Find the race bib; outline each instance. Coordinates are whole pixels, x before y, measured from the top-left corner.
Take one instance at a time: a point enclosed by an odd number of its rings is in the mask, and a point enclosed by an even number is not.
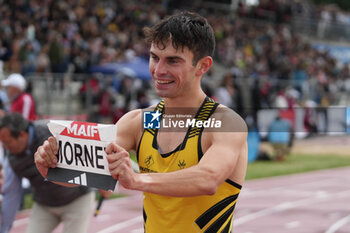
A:
[[[58,163],[56,168],[48,168],[47,180],[87,186],[95,188],[114,191],[118,181],[114,179],[109,172],[108,163],[106,156],[105,149],[108,144],[116,140],[116,125],[108,124],[100,124],[87,122],[52,120],[48,123],[49,131],[56,137],[58,148]]]

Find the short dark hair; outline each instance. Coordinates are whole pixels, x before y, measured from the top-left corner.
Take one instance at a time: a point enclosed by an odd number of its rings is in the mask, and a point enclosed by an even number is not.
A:
[[[28,132],[29,127],[30,123],[27,119],[24,118],[21,114],[17,113],[6,113],[0,120],[0,129],[5,128],[7,128],[10,132],[11,136],[17,139],[22,131]]]
[[[198,14],[193,12],[184,11],[166,18],[161,21],[150,28],[146,27],[143,29],[147,42],[151,44],[155,44],[159,49],[165,49],[168,43],[171,42],[173,47],[177,50],[186,47],[193,52],[194,57],[192,62],[195,66],[200,59],[206,56],[213,56],[215,48],[215,38],[213,30],[211,26],[205,18]]]

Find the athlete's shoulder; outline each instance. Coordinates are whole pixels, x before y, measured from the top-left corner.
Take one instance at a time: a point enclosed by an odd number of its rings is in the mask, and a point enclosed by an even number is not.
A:
[[[131,150],[135,150],[137,149],[137,145],[141,137],[143,131],[142,116],[142,111],[145,109],[137,109],[130,111],[125,114],[120,118],[116,124],[117,126],[117,143],[121,146],[127,151]]]
[[[156,105],[156,104],[143,109],[138,109],[132,110],[128,112],[121,117],[117,123],[117,125],[129,125],[126,127],[132,127],[137,126],[142,127],[142,116],[144,111],[154,111]]]
[[[222,130],[226,132],[247,132],[247,126],[244,120],[238,113],[224,105],[220,104],[219,104],[215,112],[213,113],[212,118],[214,118],[221,121],[222,123]]]
[[[136,110],[132,110],[126,113],[122,116],[118,122],[133,121],[140,119],[142,110],[140,109],[134,109]]]

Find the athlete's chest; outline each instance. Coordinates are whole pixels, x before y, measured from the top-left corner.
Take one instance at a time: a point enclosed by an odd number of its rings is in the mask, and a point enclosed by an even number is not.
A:
[[[182,138],[183,134],[169,134],[167,138],[174,139],[176,136],[181,143],[170,143],[173,140],[160,140],[163,146],[164,147],[160,147],[156,142],[156,138],[150,132],[146,131],[142,139],[138,155],[139,161],[140,170],[144,172],[169,172],[190,167],[196,165],[199,161],[201,156],[201,152],[199,140],[199,136],[193,137],[189,137],[186,133],[185,138]],[[171,146],[165,144],[168,142]]]
[[[169,153],[173,151],[180,145],[186,142],[186,132],[164,132],[160,130],[156,136],[155,141],[156,139],[157,146],[161,154]]]

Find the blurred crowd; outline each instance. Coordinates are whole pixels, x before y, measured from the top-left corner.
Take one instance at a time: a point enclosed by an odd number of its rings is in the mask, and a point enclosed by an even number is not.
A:
[[[303,41],[294,33],[290,29],[289,24],[273,24],[259,23],[252,24],[242,19],[226,19],[217,23],[224,27],[230,25],[229,29],[223,29],[220,33],[224,34],[218,44],[218,57],[221,62],[227,66],[231,71],[225,75],[231,75],[233,79],[237,79],[237,82],[247,79],[251,80],[253,93],[251,106],[256,105],[257,108],[282,107],[294,107],[293,104],[304,102],[308,100],[315,102],[316,105],[324,106],[331,102],[336,104],[339,91],[350,91],[350,78],[349,67],[346,65],[339,66],[335,59],[331,57],[325,52],[321,52],[311,47],[311,45]],[[227,77],[225,77],[223,86],[232,86],[236,81],[227,82]],[[287,98],[284,102],[277,98],[277,96]]]
[[[330,40],[341,41],[347,41],[350,36],[349,24],[350,26],[350,11],[346,10],[335,4],[329,4],[315,5],[311,4],[307,1],[305,1],[304,4],[300,4],[298,11],[296,12],[298,20],[302,23],[307,30],[316,32],[313,36],[318,39]]]
[[[225,67],[226,72],[219,78],[215,72],[210,72],[206,78],[214,78],[222,83],[215,86],[204,83],[204,89],[209,95],[239,112],[243,117],[252,114],[256,120],[256,112],[263,108],[292,108],[298,106],[319,106],[326,107],[339,101],[339,93],[350,91],[350,72],[347,64],[341,65],[326,53],[317,51],[308,43],[301,39],[291,26],[292,15],[304,13],[307,9],[302,1],[268,0],[261,0],[257,6],[247,6],[244,1],[240,1],[235,12],[205,6],[205,1],[196,0],[190,3],[186,1],[161,0],[151,1],[147,0],[135,1],[108,0],[102,1],[80,0],[42,0],[0,0],[0,59],[3,63],[3,68],[6,73],[18,72],[25,76],[30,73],[44,74],[49,73],[59,73],[88,74],[92,66],[121,61],[128,61],[138,57],[148,58],[148,47],[143,39],[142,28],[155,23],[173,10],[185,9],[194,10],[206,16],[213,26],[217,41],[216,60]],[[93,103],[99,106],[95,120],[99,120],[101,116],[113,116],[115,121],[125,112],[133,108],[146,106],[153,101],[147,94],[149,87],[131,75],[123,74],[117,82],[113,79],[102,80],[95,75],[82,85],[80,90],[82,103],[86,105],[87,89],[93,93]],[[122,103],[116,103],[115,95],[121,96]],[[118,106],[115,111],[111,111],[111,106]],[[325,12],[319,10],[322,19]]]
[[[107,63],[113,61],[129,59],[136,55],[147,55],[147,49],[142,38],[141,30],[143,26],[153,24],[161,18],[165,13],[161,6],[160,1],[98,1],[84,0],[59,1],[47,0],[41,1],[37,0],[29,1],[25,0],[7,1],[2,0],[0,10],[0,29],[1,33],[0,48],[0,59],[4,61],[8,70],[25,74],[29,72],[45,72],[62,73],[67,71],[70,67],[77,73],[86,73],[91,65]]]

